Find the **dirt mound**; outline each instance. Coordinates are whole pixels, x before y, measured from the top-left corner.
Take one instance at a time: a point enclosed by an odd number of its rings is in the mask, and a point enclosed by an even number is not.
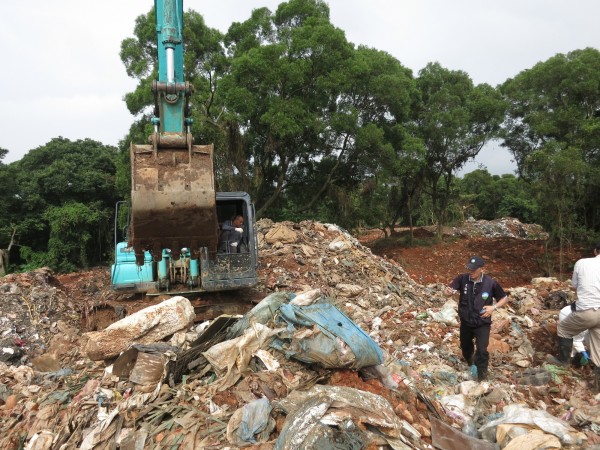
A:
[[[485,272],[498,279],[505,288],[529,285],[533,278],[553,276],[560,280],[570,279],[573,266],[577,259],[586,256],[585,250],[578,247],[565,248],[562,252],[548,247],[547,235],[537,225],[521,224],[515,219],[502,219],[495,221],[482,221],[466,222],[463,227],[446,228],[442,242],[435,239],[435,229],[431,227],[415,228],[413,237],[417,243],[413,246],[407,246],[409,231],[405,229],[400,230],[393,238],[383,239],[383,233],[378,230],[364,231],[358,238],[365,245],[372,248],[375,254],[397,261],[412,278],[420,284],[441,283],[447,284],[459,273],[464,272],[464,265],[470,256],[481,255],[486,261]]]

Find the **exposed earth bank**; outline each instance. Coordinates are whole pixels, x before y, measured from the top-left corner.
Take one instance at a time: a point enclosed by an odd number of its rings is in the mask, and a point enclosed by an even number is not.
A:
[[[459,228],[447,228],[441,241],[436,241],[434,227],[416,227],[413,232],[414,246],[408,246],[409,229],[399,229],[394,236],[385,239],[382,230],[366,230],[361,233],[359,239],[363,245],[370,247],[374,254],[397,261],[418,284],[442,283],[447,284],[459,273],[464,272],[464,266],[469,257],[476,255],[482,256],[486,262],[485,270],[506,288],[530,285],[532,278],[543,277],[555,277],[560,280],[567,280],[571,278],[574,264],[579,258],[592,256],[590,250],[579,247],[569,247],[562,250],[548,246],[547,235],[536,226],[520,224],[514,219],[501,219],[493,222],[481,221],[468,223]],[[531,232],[522,237],[524,229]]]

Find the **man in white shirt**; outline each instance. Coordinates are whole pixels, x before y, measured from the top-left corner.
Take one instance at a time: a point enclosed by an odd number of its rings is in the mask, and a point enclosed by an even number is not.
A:
[[[600,242],[594,247],[594,257],[581,259],[576,262],[573,273],[572,282],[577,292],[577,299],[575,305],[575,311],[558,324],[559,348],[559,360],[566,364],[570,358],[573,342],[573,337],[584,331],[589,329],[589,337],[590,357],[596,368],[595,376],[596,387],[600,389]]]
[[[573,348],[571,356],[577,358],[572,361],[583,361],[582,356],[585,360],[589,360],[589,356],[587,352],[586,345],[589,345],[588,330],[586,330],[574,336],[573,337]],[[566,306],[561,309],[559,313],[558,323],[560,324],[562,322],[575,310],[575,303]]]

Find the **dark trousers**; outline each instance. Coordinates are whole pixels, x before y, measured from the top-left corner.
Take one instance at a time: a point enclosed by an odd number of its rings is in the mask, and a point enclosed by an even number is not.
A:
[[[467,361],[474,355],[473,363],[476,365],[479,373],[487,373],[489,358],[489,354],[487,350],[489,342],[491,324],[485,324],[475,327],[469,326],[461,322],[460,327],[460,344],[463,356]],[[475,346],[473,341],[473,340],[475,340]]]

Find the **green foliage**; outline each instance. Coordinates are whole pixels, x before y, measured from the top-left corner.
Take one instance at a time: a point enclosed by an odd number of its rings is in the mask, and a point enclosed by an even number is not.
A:
[[[45,251],[34,251],[31,247],[27,246],[20,246],[20,259],[24,262],[14,267],[10,267],[11,271],[18,272],[26,272],[34,270],[38,268],[47,266],[49,258],[48,257],[48,253]]]
[[[474,86],[468,75],[461,71],[451,71],[442,67],[437,63],[429,63],[419,74],[417,83],[420,93],[420,100],[415,109],[415,125],[412,132],[422,140],[426,150],[423,176],[432,201],[433,213],[438,226],[438,234],[441,234],[441,227],[448,222],[448,209],[454,190],[454,174],[469,160],[476,156],[484,144],[498,133],[503,116],[505,105],[498,92],[486,84]]]
[[[525,223],[532,223],[537,221],[537,204],[532,196],[530,185],[511,174],[507,174],[500,176],[491,176],[487,170],[479,169],[465,175],[459,183],[461,208],[463,212],[463,220],[470,216],[479,219],[491,220],[503,217],[514,217]]]
[[[232,55],[230,66],[221,83],[221,93],[226,110],[235,124],[246,124],[242,141],[238,141],[247,160],[253,163],[247,166],[236,165],[241,185],[249,187],[258,207],[258,214],[276,214],[272,209],[284,191],[302,183],[298,178],[308,170],[318,166],[317,159],[324,158],[327,166],[340,134],[330,126],[336,117],[335,104],[340,95],[342,78],[353,48],[345,39],[343,32],[329,23],[329,10],[323,2],[311,0],[294,0],[280,5],[275,14],[269,14],[268,10],[255,11],[250,20],[232,26],[226,38],[228,53]],[[331,180],[328,173],[325,178],[307,180],[322,196]],[[240,154],[237,147],[233,153]]]
[[[568,146],[581,148],[585,160],[592,161],[598,158],[600,118],[598,114],[600,107],[600,51],[590,48],[559,54],[520,73],[515,78],[507,80],[500,88],[510,105],[504,127],[505,146],[512,152],[518,165],[519,170],[523,170],[527,156],[552,141]]]
[[[600,51],[591,47],[564,54],[559,54],[522,72],[502,85],[500,89],[510,105],[504,125],[504,145],[511,151],[518,165],[519,173],[526,179],[531,181],[544,214],[540,219],[555,230],[560,220],[560,235],[566,238],[573,232],[575,224],[582,224],[596,231],[600,230],[600,210],[597,206],[600,195],[600,188],[597,171],[600,165]],[[565,203],[572,200],[576,202],[570,206]],[[559,178],[551,182],[553,174]]]
[[[581,207],[580,200],[585,191],[585,182],[590,172],[590,168],[583,159],[582,150],[575,148],[561,148],[555,145],[548,145],[543,149],[535,151],[527,157],[526,164],[528,172],[534,179],[535,192],[540,209],[544,211],[544,215],[539,217],[540,223],[554,235],[561,243],[571,238],[578,223],[577,214]]]
[[[0,167],[0,185],[3,179],[10,180],[12,194],[5,199],[8,214],[0,220],[0,243],[5,244],[13,227],[17,227],[16,244],[21,247],[18,264],[25,264],[29,267],[37,265],[48,265],[57,270],[66,270],[106,261],[108,248],[112,246],[110,229],[112,225],[110,220],[117,196],[115,186],[116,164],[118,157],[117,149],[88,139],[75,141],[56,137],[45,145],[32,150],[20,160],[6,167]],[[85,208],[75,209],[64,205],[85,205]],[[76,253],[70,246],[79,246]],[[67,232],[69,224],[75,228]],[[81,218],[76,219],[76,213],[82,214]],[[101,216],[103,222],[97,222]],[[79,232],[81,237],[75,237]]]
[[[0,191],[3,195],[0,195],[0,211],[3,211],[0,215],[0,248],[6,249],[9,244],[15,226],[20,220],[20,199],[18,185],[16,181],[18,173],[14,164],[6,165],[0,163]]]
[[[98,252],[103,253],[103,248],[94,248],[103,242],[110,233],[109,220],[112,212],[105,209],[99,201],[89,204],[70,202],[60,206],[52,206],[47,209],[43,217],[49,223],[50,231],[48,246],[47,263],[52,269],[63,272],[67,272],[89,267],[90,260],[98,258]],[[95,239],[98,235],[105,239]]]
[[[231,24],[225,35],[207,26],[202,15],[190,10],[184,15],[185,77],[194,87],[191,103],[195,143],[215,143],[215,173],[218,190],[248,190],[257,205],[258,216],[297,221],[308,219],[336,223],[348,229],[364,226],[381,228],[389,234],[395,227],[456,223],[468,217],[491,219],[507,216],[543,224],[563,246],[575,239],[590,241],[600,235],[600,51],[590,48],[559,54],[524,71],[495,89],[485,84],[475,85],[466,73],[430,62],[416,77],[394,57],[376,49],[353,45],[330,21],[329,8],[322,0],[292,0],[281,3],[275,12],[265,8],[255,9],[246,21]],[[138,80],[135,90],[125,95],[126,105],[136,119],[118,149],[88,139],[73,142],[59,137],[29,152],[20,162],[3,164],[7,150],[0,148],[0,248],[6,248],[16,230],[17,265],[27,269],[49,264],[58,271],[70,270],[105,261],[112,250],[112,216],[116,199],[128,199],[131,189],[129,143],[145,143],[153,130],[149,120],[155,103],[150,87],[158,72],[154,10],[137,17],[133,37],[123,40],[120,55],[128,75]],[[457,180],[456,173],[499,133],[518,164],[519,175],[492,176],[486,171],[475,171]]]

